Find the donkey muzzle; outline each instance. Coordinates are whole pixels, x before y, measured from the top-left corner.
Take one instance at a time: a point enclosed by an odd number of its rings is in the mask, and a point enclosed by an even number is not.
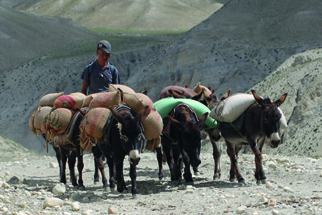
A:
[[[279,134],[279,133],[276,132],[272,134],[270,138],[269,144],[271,147],[272,148],[277,148],[281,141]]]
[[[131,150],[129,154],[129,163],[133,165],[137,165],[139,163],[140,159],[140,154],[138,150]]]

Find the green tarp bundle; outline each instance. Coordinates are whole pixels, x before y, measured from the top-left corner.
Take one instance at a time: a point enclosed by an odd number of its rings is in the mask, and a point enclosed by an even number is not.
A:
[[[162,118],[162,119],[172,111],[178,104],[183,103],[187,104],[188,105],[193,108],[199,118],[206,112],[210,113],[210,109],[206,106],[199,102],[191,99],[178,98],[168,97],[170,98],[166,98],[156,101],[153,105],[154,109],[155,108]],[[208,116],[205,124],[207,127],[207,129],[213,128],[217,128],[218,127],[217,122],[216,120]]]

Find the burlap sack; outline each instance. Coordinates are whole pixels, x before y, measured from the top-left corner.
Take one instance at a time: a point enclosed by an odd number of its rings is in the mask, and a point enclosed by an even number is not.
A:
[[[81,148],[85,151],[90,152],[92,151],[92,139],[94,139],[93,137],[89,136],[85,130],[85,129],[84,125],[81,125],[80,128],[80,137],[79,135],[80,140],[80,144]]]
[[[123,95],[123,99],[124,103],[128,106],[137,114],[143,110],[146,106],[149,106],[147,112],[148,113],[150,113],[152,109],[153,105],[153,103],[151,99],[146,95],[141,93],[135,93],[133,94],[125,94]]]
[[[78,110],[82,108],[83,104],[83,99],[86,97],[76,94],[70,95],[63,95],[59,97],[55,100],[54,107],[59,108],[66,108],[74,110]],[[78,94],[82,94],[82,95],[84,94],[80,93]]]
[[[82,94],[84,93],[77,92],[72,93],[68,94],[72,96],[77,96],[83,100],[84,98],[85,100],[86,95]]]
[[[116,91],[114,92],[107,92],[97,93],[94,98],[93,98],[89,104],[89,108],[91,109],[99,107],[104,107],[106,108],[111,107],[115,105],[119,105],[121,101],[121,95],[120,91]]]
[[[105,108],[93,108],[95,109],[90,109],[88,113],[85,116],[81,123],[80,128],[82,125],[82,127],[88,135],[93,137],[96,141],[97,140],[101,139],[104,134],[104,127],[107,121],[109,116],[110,116],[111,112],[109,109]]]
[[[46,132],[50,131],[54,133],[59,134],[64,133],[67,128],[70,121],[72,117],[75,113],[73,110],[65,108],[58,108],[48,114],[47,115],[44,120],[43,124],[43,128],[48,131]]]
[[[39,102],[39,106],[49,106],[53,107],[55,102],[57,98],[65,94],[63,93],[65,92],[60,92],[58,93],[51,93],[46,95],[41,98]]]
[[[136,92],[133,89],[127,86],[119,84],[110,84],[109,87],[109,92],[114,92],[118,90],[119,87],[124,93],[134,94]]]
[[[29,118],[29,124],[30,130],[34,133],[32,134],[37,135],[37,132],[35,127],[34,126],[34,120],[35,114],[37,110],[33,111]]]
[[[39,134],[45,133],[45,128],[44,130],[43,124],[44,120],[47,115],[52,109],[52,107],[46,106],[42,107],[40,107],[34,112],[34,116],[33,125],[38,135]]]
[[[147,140],[151,140],[161,135],[163,127],[163,122],[161,117],[157,111],[153,110],[151,110],[147,117],[146,117],[141,121],[143,126],[145,130],[145,137]]]
[[[157,136],[159,137],[154,138],[156,139],[148,140],[147,143],[145,150],[152,151],[154,151],[155,148],[160,148],[161,146],[161,136]]]
[[[89,95],[88,95],[84,98],[83,103],[83,105],[81,106],[85,107],[89,107],[89,105],[92,100],[92,99],[96,97],[96,94],[91,94]]]

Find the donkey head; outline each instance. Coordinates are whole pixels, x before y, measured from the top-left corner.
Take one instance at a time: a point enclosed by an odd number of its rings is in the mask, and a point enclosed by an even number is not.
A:
[[[140,160],[140,156],[141,150],[145,140],[144,131],[143,133],[142,127],[141,120],[147,116],[148,105],[141,112],[134,116],[129,109],[121,109],[118,111],[113,108],[109,108],[111,111],[114,117],[118,122],[117,126],[119,130],[120,140],[124,151],[128,154],[129,158],[129,162],[134,165],[138,164]]]
[[[231,92],[231,89],[228,89],[226,93],[218,100],[214,90],[211,91],[211,94],[208,93],[206,89],[202,89],[203,100],[202,104],[203,102],[210,110],[216,106],[219,102],[229,97]]]
[[[175,127],[181,131],[181,135],[180,136],[183,147],[184,153],[186,153],[189,157],[190,162],[192,167],[198,167],[201,162],[200,157],[200,153],[202,134],[200,129],[205,122],[207,118],[209,113],[205,112],[200,118],[197,122],[187,121],[189,122],[182,122],[176,119],[175,119],[168,115],[166,117]]]
[[[269,143],[272,148],[276,148],[279,144],[281,140],[279,135],[280,131],[281,120],[281,113],[278,108],[285,100],[287,96],[287,92],[283,95],[277,100],[275,102],[271,102],[271,101],[268,97],[263,99],[253,90],[251,90],[252,93],[256,101],[260,106],[262,110],[260,121],[262,130],[265,134],[269,141]]]

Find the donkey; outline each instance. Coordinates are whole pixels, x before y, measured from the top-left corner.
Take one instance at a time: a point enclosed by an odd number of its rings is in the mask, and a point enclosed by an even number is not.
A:
[[[171,116],[167,115],[165,119],[170,121],[165,126],[162,137],[161,142],[167,161],[170,170],[171,176],[171,181],[176,181],[181,179],[181,175],[180,166],[182,162],[182,158],[185,166],[183,175],[186,182],[193,182],[192,175],[190,170],[190,166],[196,168],[201,164],[200,156],[201,140],[202,136],[200,128],[205,122],[207,118],[209,113],[207,112],[202,115],[198,121],[198,119],[193,109],[189,105],[182,103],[177,106],[172,110],[170,114]],[[162,154],[161,149],[157,149],[157,157],[159,168],[159,177],[163,177],[162,158]]]
[[[281,141],[279,134],[280,132],[280,122],[281,114],[278,108],[285,100],[288,94],[286,93],[273,103],[268,97],[263,99],[253,90],[251,90],[256,102],[249,107],[238,119],[242,124],[241,130],[237,130],[236,127],[226,122],[219,122],[219,127],[221,134],[224,139],[227,146],[227,153],[231,160],[230,177],[230,181],[233,182],[236,178],[239,183],[245,184],[245,180],[241,174],[239,169],[237,160],[239,151],[240,151],[243,145],[249,145],[255,155],[255,162],[256,166],[255,175],[258,184],[262,183],[266,183],[266,177],[263,169],[261,149],[265,139],[268,141],[271,147],[276,148]]]
[[[140,160],[140,154],[145,142],[144,129],[141,120],[147,116],[148,112],[148,105],[140,112],[136,116],[128,106],[124,105],[119,105],[116,109],[110,108],[113,117],[110,122],[107,122],[108,129],[106,137],[103,141],[99,141],[97,145],[101,153],[106,157],[109,168],[110,178],[110,188],[113,192],[115,188],[115,177],[117,184],[117,192],[123,192],[125,188],[127,190],[124,179],[123,172],[123,164],[125,156],[128,154],[130,166],[130,175],[132,186],[131,191],[132,195],[138,194],[136,183],[136,176],[137,178],[136,167]],[[99,165],[100,172],[104,172],[104,166]],[[99,153],[93,153],[98,158]]]
[[[72,183],[73,187],[74,186],[84,187],[82,173],[84,166],[82,150],[80,144],[79,137],[80,131],[79,126],[84,116],[82,112],[78,111],[71,120],[70,124],[73,123],[72,121],[75,120],[75,126],[73,131],[71,141],[72,139],[72,144],[59,144],[59,152],[61,158],[60,169],[60,182],[66,184],[66,165],[68,159],[68,163],[70,174],[70,179]],[[77,178],[75,174],[75,170],[74,170],[76,162],[76,157],[77,159],[77,166],[79,177],[78,181],[77,183]],[[57,150],[55,150],[56,152],[56,156],[59,156]]]
[[[208,87],[208,90],[203,88],[200,93],[196,93],[193,89],[189,89],[187,85],[185,87],[175,86],[169,86],[164,88],[161,94],[159,99],[168,97],[181,98],[189,98],[198,101],[207,106],[210,110],[221,101],[229,97],[232,89],[228,89],[226,93],[225,93],[219,100],[215,94],[215,91]],[[214,168],[214,173],[213,178],[214,180],[221,177],[221,166],[220,159],[222,151],[220,143],[218,141],[221,137],[217,128],[202,130],[208,135],[212,145],[213,151],[213,157],[215,165]],[[193,168],[194,173],[197,175],[199,174],[198,168]],[[162,178],[162,175],[159,175],[159,178]]]

